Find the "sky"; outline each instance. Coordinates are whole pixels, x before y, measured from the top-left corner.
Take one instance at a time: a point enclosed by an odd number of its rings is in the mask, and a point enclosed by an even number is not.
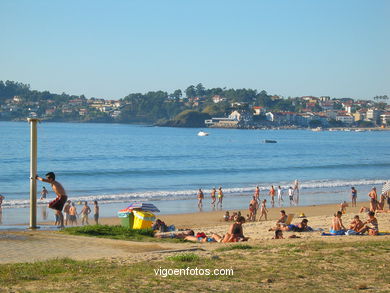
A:
[[[224,0],[141,0],[137,1],[69,0],[0,0],[0,80],[11,80],[30,84],[32,89],[102,98],[120,99],[130,93],[160,90],[171,92],[201,83],[207,88],[215,87],[265,89],[268,93],[285,96],[323,95],[340,98],[370,99],[377,95],[390,95],[390,1],[332,0],[323,1],[303,0],[236,1]]]

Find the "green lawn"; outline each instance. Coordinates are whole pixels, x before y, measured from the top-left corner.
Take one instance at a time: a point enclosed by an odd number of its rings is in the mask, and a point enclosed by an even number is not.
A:
[[[163,292],[178,291],[221,292],[225,291],[236,292],[353,292],[362,291],[366,292],[390,292],[389,260],[390,256],[390,240],[383,240],[330,243],[317,241],[306,242],[286,243],[282,241],[263,246],[230,246],[231,249],[218,249],[210,256],[205,257],[192,253],[182,253],[159,260],[135,263],[120,261],[113,263],[105,260],[93,261],[78,261],[64,259],[26,264],[18,264],[0,265],[0,286],[7,291],[74,292]],[[155,270],[164,269],[187,269],[187,267],[194,269],[234,269],[234,276],[169,276],[165,278],[155,274]]]

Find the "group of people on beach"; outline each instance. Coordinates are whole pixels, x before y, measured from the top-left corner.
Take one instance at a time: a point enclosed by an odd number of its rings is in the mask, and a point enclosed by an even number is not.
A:
[[[81,211],[78,215],[75,203],[69,200],[64,188],[56,179],[54,172],[50,172],[45,175],[46,178],[39,177],[37,174],[36,179],[38,180],[50,184],[53,190],[56,195],[56,198],[48,204],[48,207],[54,210],[56,219],[55,224],[62,228],[66,225],[77,225],[77,217],[81,215],[81,225],[89,224],[88,217],[91,212],[91,208],[88,206],[88,202],[85,201]],[[97,201],[95,199],[94,204],[94,216],[95,224],[98,224],[99,218],[99,206]],[[46,199],[48,192],[44,186],[41,195],[41,200]]]
[[[217,191],[215,187],[212,188],[211,193],[211,205],[212,207],[219,206],[222,208],[223,200],[224,195],[222,190],[222,186],[220,186]],[[201,209],[203,208],[204,193],[203,192],[201,188],[200,187],[197,194],[198,204],[198,208]],[[217,200],[218,197],[218,202]]]
[[[375,211],[369,211],[367,220],[365,222],[361,221],[359,215],[355,215],[353,219],[350,224],[348,229],[345,227],[342,221],[342,215],[343,215],[342,211],[338,211],[334,216],[330,229],[330,234],[337,235],[361,235],[368,232],[368,235],[378,235],[379,231],[378,225],[378,221],[375,216]]]

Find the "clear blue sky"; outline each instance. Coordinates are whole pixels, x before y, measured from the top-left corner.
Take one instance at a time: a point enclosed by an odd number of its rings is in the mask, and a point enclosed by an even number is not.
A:
[[[34,1],[0,0],[0,80],[12,80],[30,84],[33,89],[115,99],[121,98],[131,92],[142,92],[161,89],[170,92],[177,88],[184,89],[191,84],[203,83],[207,88],[216,87],[265,89],[270,93],[286,96],[327,95],[334,97],[371,98],[376,95],[390,94],[390,1],[329,0],[325,1],[292,1],[272,0],[267,1],[187,0],[92,1],[80,0]]]

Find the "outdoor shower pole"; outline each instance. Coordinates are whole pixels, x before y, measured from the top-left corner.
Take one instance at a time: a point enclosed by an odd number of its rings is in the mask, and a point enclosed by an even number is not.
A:
[[[37,225],[37,184],[36,180],[37,170],[37,124],[40,120],[36,118],[29,118],[27,119],[30,124],[30,224],[29,228],[34,229],[38,228]]]

